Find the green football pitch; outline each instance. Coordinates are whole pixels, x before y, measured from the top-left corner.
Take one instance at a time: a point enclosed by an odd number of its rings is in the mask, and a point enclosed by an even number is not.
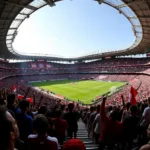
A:
[[[53,81],[39,82],[35,82],[31,84],[34,86],[39,87],[43,89],[48,90],[56,94],[62,95],[63,96],[68,99],[76,101],[80,100],[81,101],[85,104],[90,104],[95,98],[104,94],[108,92],[113,88],[117,88],[126,84],[126,82],[110,82],[100,81],[88,80],[84,81],[66,80],[61,80],[57,81]]]

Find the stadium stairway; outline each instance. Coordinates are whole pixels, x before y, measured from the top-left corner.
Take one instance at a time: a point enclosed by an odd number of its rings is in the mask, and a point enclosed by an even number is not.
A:
[[[86,150],[98,150],[98,145],[97,145],[93,142],[92,138],[88,138],[88,134],[87,129],[85,126],[86,125],[82,122],[81,118],[78,122],[78,127],[77,138],[81,140],[81,142],[82,140],[86,147]],[[61,150],[61,147],[63,146],[59,146],[59,150]]]
[[[88,133],[84,123],[83,124],[82,120],[79,120],[78,125],[78,129],[77,138],[81,140],[82,140],[86,147],[86,150],[97,150],[98,149],[98,145],[97,145],[93,142],[92,138],[88,138]]]

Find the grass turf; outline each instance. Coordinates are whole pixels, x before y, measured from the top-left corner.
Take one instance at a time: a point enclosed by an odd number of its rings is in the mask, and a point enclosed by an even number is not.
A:
[[[59,81],[54,81],[38,82],[31,83],[33,84],[31,85],[36,86],[55,93],[63,96],[71,100],[77,101],[78,100],[79,100],[86,104],[90,104],[95,98],[95,97],[100,96],[110,91],[111,88],[115,86],[115,87],[119,87],[124,85],[127,83],[123,82],[110,82],[100,81],[88,80],[84,81],[66,80],[61,80]]]

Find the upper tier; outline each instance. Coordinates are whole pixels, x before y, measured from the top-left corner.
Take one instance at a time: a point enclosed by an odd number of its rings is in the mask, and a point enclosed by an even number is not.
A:
[[[77,73],[145,73],[149,74],[150,72],[150,58],[145,58],[147,59],[141,58],[131,59],[125,58],[127,59],[119,58],[117,59],[111,59],[98,61],[87,63],[67,64],[52,63],[44,61],[42,62],[32,62],[14,63],[10,63],[2,61],[0,63],[0,77],[1,79],[7,77],[7,76],[26,75],[54,74],[61,74],[68,73],[72,74]]]

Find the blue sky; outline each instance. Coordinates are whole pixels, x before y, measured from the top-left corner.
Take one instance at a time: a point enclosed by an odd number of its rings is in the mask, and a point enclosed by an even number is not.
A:
[[[66,57],[74,57],[95,52],[100,52],[109,51],[113,50],[126,48],[133,44],[134,38],[131,26],[127,19],[121,14],[118,13],[118,11],[111,7],[104,4],[100,5],[95,1],[91,0],[80,0],[68,1],[70,0],[56,3],[56,6],[52,8],[48,6],[44,7],[33,14],[20,26],[18,34],[15,40],[13,45],[15,49],[21,52],[32,53],[40,53],[58,55]]]

